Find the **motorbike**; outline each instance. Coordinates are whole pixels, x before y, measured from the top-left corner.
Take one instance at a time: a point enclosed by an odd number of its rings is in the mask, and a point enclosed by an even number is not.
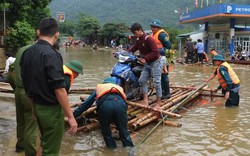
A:
[[[138,63],[138,56],[133,55],[133,53],[126,51],[118,51],[114,53],[114,57],[118,59],[118,61],[113,67],[111,71],[111,77],[113,77],[118,85],[122,86],[127,96],[127,99],[130,100],[135,98],[139,98],[140,94],[139,96],[140,89],[138,80],[140,76],[142,69],[143,66]]]
[[[232,56],[232,58],[230,59],[235,60],[249,60],[250,56],[250,52],[246,52],[244,51],[240,52],[236,51]]]
[[[250,52],[243,51],[241,54],[241,55],[244,59],[245,60],[249,60],[250,56]]]

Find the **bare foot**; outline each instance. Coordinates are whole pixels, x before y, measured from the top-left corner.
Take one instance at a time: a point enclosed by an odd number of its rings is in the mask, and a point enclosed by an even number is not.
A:
[[[160,104],[156,104],[154,107],[155,109],[160,110],[161,110],[161,108]]]
[[[140,102],[140,103],[146,106],[149,106],[148,102],[143,100],[141,101]]]

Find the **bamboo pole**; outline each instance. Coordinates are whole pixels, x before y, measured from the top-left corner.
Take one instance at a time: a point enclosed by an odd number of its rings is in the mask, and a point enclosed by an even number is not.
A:
[[[93,122],[89,124],[81,127],[77,128],[78,133],[79,131],[88,132],[99,127],[100,126],[99,122]]]
[[[143,112],[143,110],[141,109],[139,109],[135,111],[130,113],[131,116],[136,116],[138,114]]]
[[[199,96],[200,96],[200,95],[202,91],[199,91],[194,94],[195,95],[190,96],[190,98],[182,105],[184,106],[178,106],[180,107],[178,109],[183,107],[187,105],[187,104],[195,99]],[[177,105],[179,105],[179,102],[178,104],[171,106],[173,107],[168,108],[167,111],[174,112],[178,110],[173,111]]]
[[[137,125],[145,120],[154,116],[155,114],[151,112],[146,114],[145,114],[132,124],[132,127],[136,127],[136,125]]]
[[[171,89],[170,94],[173,95],[180,90],[178,89]]]
[[[201,95],[202,96],[206,96],[219,97],[224,97],[224,95],[220,93],[206,93],[202,92]]]
[[[146,125],[149,123],[158,119],[158,117],[154,115],[153,117],[152,115],[152,117],[145,120],[135,125],[132,125],[132,129],[134,130],[138,130],[137,129]]]
[[[73,88],[69,90],[71,91],[69,92],[79,91],[83,91],[81,92],[88,91],[92,91],[92,92],[96,89],[94,88]]]
[[[138,123],[142,122],[147,119],[152,117],[154,114],[155,116],[155,114],[151,112],[152,113],[148,113],[143,116],[139,118],[134,119],[133,121],[137,121],[135,122],[133,124],[131,120],[130,124],[132,123],[134,128],[135,126],[136,128],[139,127],[135,125],[140,124]],[[168,108],[173,105],[177,103],[179,101],[186,97],[188,93],[184,92],[186,93],[184,97],[184,94],[183,96],[178,98],[179,99],[172,99],[174,100],[167,103],[165,103],[169,105],[165,105],[161,107],[161,109]],[[134,102],[128,102],[129,105],[134,106],[141,107],[145,109],[149,109],[147,108],[149,107],[150,111],[152,109],[151,107],[136,103]],[[166,111],[162,111],[164,112],[162,114],[171,116],[175,117],[179,117],[180,119],[181,115],[177,114],[173,114],[170,112],[166,113]],[[156,111],[159,113],[161,113],[161,111]],[[153,111],[155,111],[154,109]]]
[[[196,88],[192,86],[184,87],[186,86],[170,86],[170,88],[183,89],[195,90]],[[203,90],[201,91],[211,91],[211,88],[205,87],[201,89]]]
[[[132,107],[129,105],[127,105],[131,107],[132,108],[128,109],[127,113],[129,114],[141,108],[137,107]]]
[[[161,109],[165,109],[164,110],[169,108],[176,104],[180,101],[187,97],[190,93],[186,93],[182,95],[181,95],[178,97],[177,97],[169,102],[164,104],[164,105],[161,106]]]
[[[180,97],[181,96],[185,94],[190,93],[190,90],[185,90],[187,91],[183,91],[177,92],[179,93],[166,100],[164,100],[162,101],[161,106],[165,105],[166,104],[169,102],[171,102],[175,100],[175,99]]]
[[[130,126],[131,125],[136,121],[137,121],[139,117],[135,117],[137,118],[134,118],[128,121],[128,125]]]
[[[94,88],[73,88],[69,90],[73,91],[94,91],[96,89]]]
[[[165,124],[170,126],[177,127],[181,127],[182,125],[183,124],[172,122],[174,121],[165,120],[167,121],[164,121]]]
[[[138,120],[146,114],[142,112],[143,113],[138,113],[137,115],[132,117],[131,119],[130,117],[129,123],[132,124],[136,121]],[[130,120],[131,120],[131,121],[130,122]]]
[[[180,94],[184,91],[180,89],[177,89],[177,91],[175,93],[171,94],[171,98],[173,98],[174,97],[179,95],[177,94]]]
[[[94,112],[96,110],[97,106],[93,106],[91,107],[87,110],[82,113],[82,116],[85,116],[89,114]]]
[[[175,105],[172,107],[171,107],[169,111],[174,112],[175,112],[180,108],[184,106],[189,102],[193,100],[202,93],[198,91],[196,91],[196,92],[188,96],[188,98],[185,98],[183,103],[183,101],[182,101],[176,105]]]
[[[70,106],[71,108],[80,106],[82,103],[83,102],[78,102],[76,103],[70,104]]]
[[[193,95],[197,92],[201,90],[201,89],[207,85],[208,84],[204,84],[203,82],[203,84],[196,89],[197,90],[192,91],[192,93],[178,104],[172,111],[174,111],[180,107],[182,107],[183,104]],[[148,137],[159,125],[163,123],[163,121],[164,121],[169,117],[167,116],[166,116],[156,124],[147,134],[139,143],[138,145],[141,145]]]
[[[127,101],[126,100],[127,104],[128,104],[132,106],[139,107],[144,109],[153,111],[159,113],[170,116],[171,117],[181,118],[181,115],[169,112],[162,110],[156,109],[156,108],[145,105],[138,103]]]
[[[149,118],[150,118],[155,115],[155,114],[151,112],[151,113],[144,114],[142,117],[134,119],[134,120],[128,123],[133,124],[133,127],[137,127],[134,125],[141,123],[139,122],[143,122],[143,120],[145,120]],[[127,103],[132,106],[137,108],[140,107],[144,109],[144,110],[147,109],[151,110],[153,109],[152,108],[152,107],[147,106],[133,102],[128,101]],[[176,103],[182,99],[186,97],[187,96],[183,96],[183,97],[175,99],[172,98],[170,98],[174,100],[169,102],[168,101],[169,106],[166,105],[166,106],[161,107],[161,109],[168,108]],[[170,112],[163,111],[163,113],[161,114],[172,116],[170,117],[175,117],[179,118],[182,116],[178,114],[173,114]],[[185,93],[188,94],[190,93],[186,93],[191,91],[186,91],[187,92],[183,92],[179,93],[181,94]],[[158,112],[156,113],[160,113],[162,112],[158,110],[153,110],[154,111]]]

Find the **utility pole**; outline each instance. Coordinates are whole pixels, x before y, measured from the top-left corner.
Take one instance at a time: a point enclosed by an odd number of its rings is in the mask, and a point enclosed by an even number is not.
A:
[[[6,34],[6,22],[5,9],[5,0],[4,1],[3,5],[3,9],[4,23],[4,38]]]

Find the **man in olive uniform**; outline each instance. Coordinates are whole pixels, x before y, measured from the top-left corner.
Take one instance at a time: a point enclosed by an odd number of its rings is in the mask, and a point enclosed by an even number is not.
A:
[[[24,88],[26,93],[28,97],[32,99],[32,103],[39,128],[41,135],[40,139],[42,148],[42,155],[59,156],[60,149],[63,135],[64,131],[64,114],[68,118],[68,122],[70,126],[69,130],[67,132],[70,134],[74,134],[77,130],[77,124],[70,108],[66,90],[65,89],[65,84],[63,68],[63,60],[61,54],[54,50],[52,46],[55,44],[59,36],[58,27],[57,21],[55,19],[48,17],[41,19],[39,25],[38,34],[39,40],[33,45],[26,50],[21,59],[20,65],[22,69],[21,74]]]
[[[16,144],[16,152],[20,152],[23,150],[25,151],[25,155],[28,156],[36,155],[36,141],[38,133],[38,127],[37,123],[33,114],[31,101],[27,96],[25,92],[24,87],[22,82],[21,73],[20,61],[22,56],[25,51],[31,45],[29,45],[20,49],[16,55],[16,59],[14,64],[15,74],[15,86],[16,84],[15,93],[16,112],[17,132],[17,138],[18,140]]]

